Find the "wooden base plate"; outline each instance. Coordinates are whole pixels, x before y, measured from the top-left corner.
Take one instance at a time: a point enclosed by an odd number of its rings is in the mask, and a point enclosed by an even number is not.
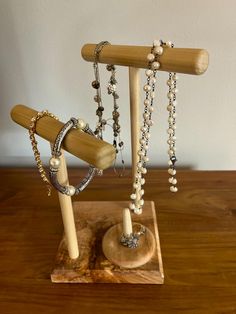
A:
[[[156,244],[155,251],[150,261],[144,265],[133,269],[125,269],[113,264],[105,258],[102,249],[102,240],[104,235],[109,228],[116,224],[121,223],[122,217],[122,209],[128,206],[129,202],[115,201],[107,202],[76,202],[73,204],[77,234],[79,244],[80,254],[79,258],[74,260],[69,258],[65,239],[64,235],[60,244],[56,258],[56,263],[51,275],[52,282],[57,283],[118,283],[151,284],[163,284],[164,278],[159,239],[154,203],[150,201],[146,201],[144,206],[142,215],[132,215],[133,222],[140,223],[149,228],[155,237]]]

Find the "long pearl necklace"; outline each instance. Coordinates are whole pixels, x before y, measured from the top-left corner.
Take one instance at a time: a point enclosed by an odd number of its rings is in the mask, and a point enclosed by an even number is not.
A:
[[[136,175],[133,184],[133,191],[130,196],[131,200],[129,207],[136,214],[141,214],[144,203],[143,197],[144,193],[143,185],[145,184],[145,180],[143,177],[147,172],[146,164],[149,160],[147,155],[150,136],[150,129],[153,124],[152,115],[154,110],[153,106],[153,102],[155,95],[156,74],[158,69],[160,68],[160,64],[158,60],[159,56],[163,54],[163,46],[171,48],[175,46],[169,41],[164,43],[162,40],[154,40],[153,46],[150,53],[147,56],[149,68],[145,72],[147,79],[147,81],[143,88],[145,94],[143,118],[143,122],[140,131],[140,148],[138,152],[138,161],[136,167]],[[169,183],[171,183],[170,190],[172,192],[177,192],[178,190],[176,186],[178,180],[174,177],[176,173],[175,164],[177,160],[175,154],[176,149],[175,144],[176,139],[175,134],[176,124],[175,126],[176,111],[175,107],[177,103],[176,98],[177,89],[176,86],[177,77],[176,73],[169,73],[169,79],[167,83],[169,90],[167,95],[169,102],[167,109],[169,113],[168,121],[169,125],[167,132],[169,136],[168,142],[169,146],[168,155],[169,153],[169,167],[168,172],[172,177],[169,178]]]
[[[150,129],[153,124],[152,115],[154,110],[153,105],[153,101],[155,96],[155,92],[156,74],[161,64],[158,61],[158,56],[162,55],[164,42],[155,39],[151,52],[147,55],[147,59],[149,63],[149,68],[145,72],[147,79],[147,81],[143,88],[146,96],[144,102],[143,122],[140,131],[140,148],[138,152],[138,162],[136,166],[136,173],[135,180],[133,183],[133,193],[130,195],[131,201],[129,208],[134,211],[135,214],[141,214],[144,203],[143,197],[144,193],[144,189],[141,187],[145,184],[145,180],[142,176],[147,173],[146,163],[147,163],[149,159],[147,155],[148,147],[150,136]]]

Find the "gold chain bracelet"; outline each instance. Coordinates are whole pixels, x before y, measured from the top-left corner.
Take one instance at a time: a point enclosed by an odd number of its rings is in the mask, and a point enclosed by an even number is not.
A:
[[[46,173],[43,167],[42,161],[40,157],[40,153],[37,146],[38,143],[35,138],[36,130],[36,125],[38,121],[39,120],[43,117],[47,116],[55,119],[58,120],[58,118],[54,115],[46,110],[45,110],[41,112],[38,112],[35,116],[31,118],[31,123],[29,127],[29,135],[33,151],[38,170],[39,170],[39,173],[43,181],[46,185],[48,190],[48,196],[52,195],[51,194],[51,187],[52,187],[50,182],[46,175]]]

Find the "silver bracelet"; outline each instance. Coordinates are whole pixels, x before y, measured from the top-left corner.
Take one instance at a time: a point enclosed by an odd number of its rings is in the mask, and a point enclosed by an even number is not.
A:
[[[89,127],[89,125],[85,123],[82,119],[71,118],[63,127],[58,134],[52,149],[52,156],[49,162],[50,167],[49,174],[50,181],[53,187],[58,191],[69,196],[77,195],[78,194],[85,189],[95,175],[96,168],[90,164],[88,172],[81,182],[75,187],[71,185],[65,186],[62,185],[58,182],[57,175],[60,165],[61,146],[64,138],[69,131],[73,128],[80,129],[89,134],[95,136],[93,132]]]

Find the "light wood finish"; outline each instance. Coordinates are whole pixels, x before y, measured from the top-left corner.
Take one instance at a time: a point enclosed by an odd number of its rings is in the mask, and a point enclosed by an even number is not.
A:
[[[73,210],[72,202],[71,197],[58,192],[58,196],[62,215],[63,225],[64,225],[65,237],[67,245],[69,257],[72,259],[76,259],[79,255],[79,251],[76,231]],[[58,177],[58,180],[61,185],[69,185],[69,184],[66,161],[65,158],[64,153],[62,150],[62,154],[60,157],[60,166],[57,177]]]
[[[202,74],[207,70],[209,59],[208,53],[205,49],[182,48],[164,48],[164,52],[162,56],[160,56],[160,62],[161,66],[159,70],[162,71],[172,72],[176,72],[188,74],[193,74],[197,75]],[[131,67],[142,68],[148,68],[147,55],[151,51],[151,47],[143,46],[110,45],[106,45],[102,50],[99,55],[99,62],[102,63],[120,65]],[[85,44],[82,49],[82,57],[87,61],[94,62],[94,50],[97,44]]]
[[[69,152],[79,158],[96,167],[100,169],[105,169],[109,167],[113,164],[115,157],[115,151],[114,147],[110,144],[81,131],[73,129],[68,134],[63,142],[63,149]],[[63,123],[52,118],[48,117],[43,117],[37,122],[36,129],[37,134],[43,138],[53,143],[57,135],[63,126]],[[37,111],[26,106],[22,105],[16,105],[11,112],[11,118],[17,123],[25,128],[29,128],[31,118],[37,113]]]
[[[140,82],[140,69],[132,67],[129,67],[129,79],[130,101],[130,111],[131,133],[131,137],[132,159],[132,172],[133,182],[135,181],[135,177],[137,173],[138,151],[140,147],[139,139],[140,137]],[[136,206],[137,204],[140,199],[139,194],[138,194],[136,198],[135,202]]]
[[[36,169],[8,169],[0,168],[0,267],[1,271],[0,290],[0,314],[77,314],[118,314],[122,313],[143,314],[234,314],[236,306],[236,171],[178,171],[179,192],[174,194],[169,193],[166,170],[161,171],[150,169],[146,176],[145,200],[154,200],[158,208],[157,216],[165,274],[165,285],[134,285],[102,284],[80,285],[52,284],[49,275],[52,269],[56,252],[63,230],[57,194],[53,193],[51,197],[47,196]],[[87,201],[104,201],[127,200],[127,191],[129,192],[131,181],[130,169],[126,170],[125,176],[118,179],[110,169],[101,177],[96,177],[86,189],[74,200]],[[78,182],[88,170],[77,169],[69,169],[70,182]]]
[[[102,244],[104,256],[113,264],[126,269],[131,269],[138,268],[144,265],[150,261],[155,251],[156,245],[154,236],[150,229],[146,227],[146,233],[140,237],[138,247],[133,249],[125,247],[119,242],[122,232],[122,224],[116,224],[109,229],[104,236]],[[132,283],[153,283],[153,278],[151,278],[151,281],[148,280],[148,276],[145,277],[145,282],[139,281],[139,278],[135,278]],[[140,224],[133,224],[134,232],[140,230]],[[155,283],[160,283],[160,279],[163,284],[163,276]],[[154,277],[152,270],[151,277]],[[123,273],[126,274],[127,270]],[[136,269],[137,273],[139,271]]]
[[[122,220],[123,224],[122,231],[125,236],[130,236],[133,232],[132,223],[131,214],[129,208],[124,208],[123,211],[123,218]]]
[[[67,247],[64,236],[61,242],[57,254],[55,267],[51,275],[52,281],[56,283],[126,283],[159,284],[163,283],[163,271],[160,251],[159,236],[158,236],[154,205],[152,202],[146,202],[144,214],[133,218],[136,223],[141,223],[149,229],[148,236],[141,239],[141,244],[145,241],[146,246],[142,245],[139,249],[133,249],[133,253],[128,249],[125,267],[136,264],[137,268],[133,269],[123,269],[107,260],[103,253],[102,246],[103,235],[108,233],[112,226],[122,221],[122,208],[127,207],[128,201],[118,201],[102,202],[96,201],[94,202],[77,202],[73,203],[76,227],[80,250],[80,255],[79,259],[73,260],[69,259]],[[116,245],[118,233],[115,235],[116,239],[114,241],[114,233],[111,237],[112,243]],[[118,255],[113,255],[115,249],[112,253],[112,258],[118,258]],[[124,247],[120,245],[119,252],[122,252]],[[148,262],[144,265],[138,267],[138,264]],[[154,241],[152,233],[156,236]],[[143,251],[144,257],[140,256]],[[122,229],[120,223],[120,231]]]
[[[133,68],[129,68],[129,79],[130,101],[130,113],[131,131],[131,135],[132,157],[132,172],[133,180],[135,179],[136,171],[137,167],[136,167],[138,160],[138,151],[140,146],[139,142],[140,132],[140,99],[139,95],[140,85],[140,80],[139,69]]]

